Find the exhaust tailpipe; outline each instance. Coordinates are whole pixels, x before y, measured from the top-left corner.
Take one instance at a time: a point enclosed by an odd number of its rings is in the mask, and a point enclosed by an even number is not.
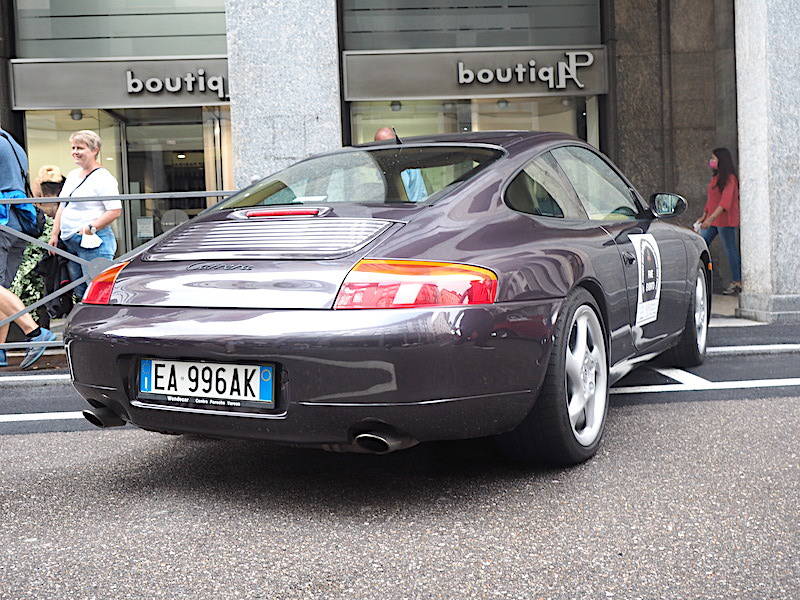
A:
[[[411,447],[417,444],[417,441],[406,437],[401,437],[391,434],[375,432],[365,432],[355,436],[354,442],[357,447],[367,452],[375,454],[387,454],[394,451]]]
[[[81,411],[84,418],[97,427],[102,428],[122,426],[127,423],[122,419],[113,411],[106,407],[95,407],[97,408],[88,409]]]

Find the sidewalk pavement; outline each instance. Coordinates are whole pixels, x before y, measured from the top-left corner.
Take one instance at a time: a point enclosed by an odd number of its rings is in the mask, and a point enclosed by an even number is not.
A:
[[[736,310],[739,305],[739,300],[738,296],[727,296],[720,294],[714,294],[712,298],[711,308],[712,316],[711,327],[734,326],[745,326],[762,325],[762,323],[736,317]]]
[[[800,352],[800,324],[767,324],[736,317],[735,312],[739,304],[738,296],[726,296],[719,294],[715,294],[712,299],[712,313],[708,338],[708,348],[731,346],[768,346],[783,345],[782,351]],[[787,345],[793,345],[798,347],[792,349]],[[741,353],[754,353],[750,351]]]

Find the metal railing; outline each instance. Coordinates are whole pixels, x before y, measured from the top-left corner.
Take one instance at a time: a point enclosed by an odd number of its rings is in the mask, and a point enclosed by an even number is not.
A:
[[[33,311],[64,294],[71,294],[73,289],[89,281],[113,264],[123,262],[159,241],[170,230],[166,231],[112,260],[98,257],[89,261],[39,239],[34,238],[6,225],[0,224],[0,231],[20,238],[29,243],[78,263],[84,267],[87,273],[69,284],[59,288],[18,312],[7,317],[0,317],[0,327],[12,322],[25,314]],[[34,198],[0,199],[0,204],[11,205],[30,203],[47,204],[66,202],[90,202],[119,200],[123,203],[142,200],[166,200],[215,197],[224,198],[236,192],[232,191],[199,191],[197,192],[176,192],[69,198]],[[19,349],[26,349],[34,347],[63,347],[63,339],[47,342],[22,342],[0,343],[0,350]]]

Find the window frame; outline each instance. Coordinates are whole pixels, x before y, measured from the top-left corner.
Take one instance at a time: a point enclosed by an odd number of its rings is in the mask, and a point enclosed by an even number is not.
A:
[[[516,213],[523,214],[536,219],[547,219],[548,223],[573,223],[586,222],[590,220],[572,184],[569,180],[555,157],[551,155],[557,178],[563,187],[574,207],[578,209],[580,216],[576,217],[555,217],[543,215],[522,211],[511,206],[507,200],[507,195],[508,189],[521,173],[523,173],[527,167],[536,161],[542,160],[546,155],[550,153],[551,148],[543,150],[539,150],[533,157],[526,159],[524,163],[509,176],[503,185],[501,192],[501,198],[506,207]]]
[[[546,151],[549,152],[561,148],[577,148],[582,149],[594,155],[606,165],[622,182],[627,190],[631,201],[638,210],[637,214],[634,218],[622,219],[593,219],[587,214],[588,220],[598,223],[622,223],[636,221],[644,219],[653,218],[652,213],[647,210],[643,201],[637,190],[612,162],[604,155],[591,146],[575,143],[563,143],[551,147]],[[569,176],[563,168],[555,155],[553,155],[566,181],[572,190],[581,205],[586,212],[586,208]]]

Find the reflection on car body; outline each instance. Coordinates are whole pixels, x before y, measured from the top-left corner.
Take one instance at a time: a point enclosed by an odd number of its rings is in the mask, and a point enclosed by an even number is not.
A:
[[[427,441],[492,436],[510,458],[568,465],[586,460],[596,452],[604,431],[610,384],[637,362],[661,354],[674,365],[695,365],[703,360],[709,311],[709,255],[702,238],[665,220],[687,206],[681,197],[661,193],[647,204],[607,158],[580,140],[559,133],[481,132],[375,143],[312,157],[252,185],[177,228],[129,262],[114,267],[97,277],[68,325],[66,337],[74,386],[92,405],[86,417],[100,426],[128,423],[153,431],[259,439],[331,449],[383,453]],[[421,177],[428,196],[411,202],[403,174],[411,169]],[[151,385],[154,365],[174,378],[169,387]],[[251,379],[260,372],[258,390]]]

